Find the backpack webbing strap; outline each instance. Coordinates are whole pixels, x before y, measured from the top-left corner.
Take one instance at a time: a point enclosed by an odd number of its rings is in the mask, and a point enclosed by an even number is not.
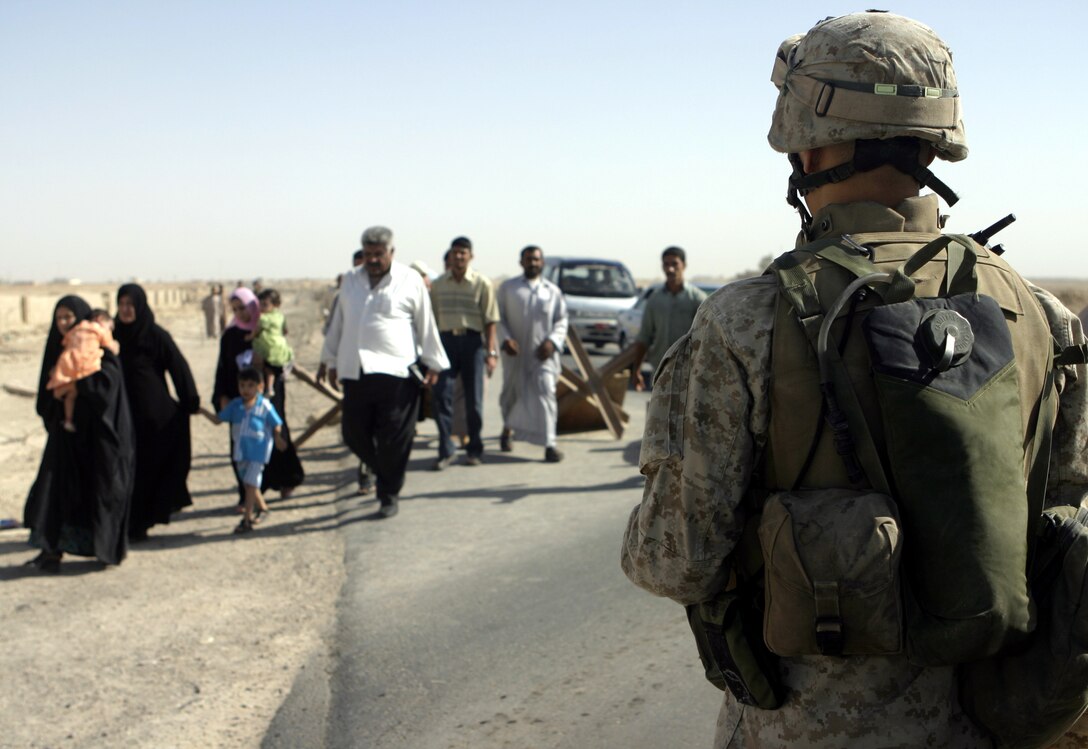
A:
[[[976,271],[977,255],[970,239],[962,235],[941,235],[921,248],[894,271],[884,298],[887,303],[905,302],[915,296],[915,281],[910,277],[934,259],[939,252],[947,248],[947,264],[945,277],[942,283],[945,295],[977,291],[977,275]]]
[[[1088,363],[1088,344],[1081,344],[1077,345],[1073,345],[1062,348],[1056,354],[1054,362],[1055,365],[1060,365],[1083,364]]]
[[[783,254],[771,263],[765,272],[775,274],[778,279],[781,292],[803,321],[823,313],[814,284],[799,258],[799,251],[792,251]],[[806,246],[803,251],[810,251],[809,247],[822,246],[827,243],[821,242]]]
[[[813,581],[816,618],[814,624],[816,644],[822,655],[841,655],[844,647],[845,633],[843,627],[843,620],[839,603],[840,597],[838,581]]]
[[[846,246],[838,244],[821,249],[814,252],[817,256],[842,268],[858,278],[874,273],[876,269],[873,265],[869,255],[861,254],[861,250],[868,252],[868,248],[859,245],[848,235],[843,235],[842,239]]]
[[[836,346],[825,345],[821,347],[818,341],[820,330],[816,329],[817,340],[810,338],[820,360],[821,378],[829,390],[824,394],[828,399],[828,422],[837,433],[846,428],[853,436],[853,452],[871,486],[881,493],[891,495],[890,484],[884,471],[883,465],[865,415],[848,372]],[[853,281],[832,304],[825,321],[829,326],[849,297],[867,282],[867,276]],[[845,418],[846,423],[836,426],[835,420]],[[849,459],[844,457],[848,472],[851,468]],[[869,280],[875,274],[869,273]],[[837,451],[842,452],[837,444]]]
[[[1037,537],[1038,523],[1042,521],[1046,489],[1048,480],[1053,433],[1053,426],[1056,420],[1058,406],[1056,396],[1055,372],[1062,359],[1073,348],[1084,347],[1071,347],[1063,350],[1056,355],[1050,353],[1042,392],[1035,418],[1030,466],[1027,481],[1027,493],[1029,523],[1027,540],[1028,558],[1028,572],[1033,568]]]
[[[850,457],[842,452],[848,448],[841,443],[836,446],[843,458],[852,481],[858,483],[860,479],[850,461],[854,454],[871,486],[878,491],[888,494],[890,489],[875,443],[845,366],[835,347],[829,347],[826,357],[832,376],[834,403],[828,403],[826,419],[833,432],[841,436],[846,425],[855,436]],[[825,312],[811,278],[795,252],[784,254],[774,261],[766,272],[777,275],[782,294],[793,308],[814,352],[819,353],[817,342],[821,325],[825,318]],[[868,258],[837,245],[836,241],[815,243],[803,249],[843,268],[853,275],[862,277],[871,275],[874,269]]]

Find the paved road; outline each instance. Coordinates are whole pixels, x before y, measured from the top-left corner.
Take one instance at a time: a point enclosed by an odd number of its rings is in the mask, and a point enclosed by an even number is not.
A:
[[[490,435],[483,467],[455,465],[440,473],[428,470],[436,455],[433,421],[421,426],[397,518],[371,523],[376,501],[342,500],[348,576],[340,605],[336,639],[327,660],[315,659],[281,711],[266,740],[265,747],[323,744],[332,747],[437,749],[509,747],[569,749],[710,746],[721,693],[705,682],[681,607],[632,587],[619,568],[619,547],[627,515],[642,493],[636,466],[646,396],[629,392],[626,406],[632,417],[624,438],[616,442],[604,431],[560,438],[567,460],[557,465],[541,463],[542,449],[516,442],[513,454],[498,453],[498,379],[489,387],[485,434]]]

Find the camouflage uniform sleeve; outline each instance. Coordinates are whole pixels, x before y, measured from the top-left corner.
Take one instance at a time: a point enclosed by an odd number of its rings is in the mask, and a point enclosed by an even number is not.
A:
[[[733,283],[702,304],[690,330],[669,349],[656,373],[641,451],[639,468],[646,477],[643,500],[630,515],[620,561],[625,574],[637,585],[686,605],[709,599],[719,591],[726,579],[723,563],[739,540],[745,519],[741,501],[747,489],[767,432],[770,344],[776,286],[774,278],[762,277]]]
[[[1056,376],[1059,398],[1059,410],[1054,431],[1046,500],[1047,506],[1062,504],[1077,505],[1088,490],[1088,378],[1084,364],[1059,366]],[[1036,286],[1028,284],[1046,315],[1052,334],[1060,347],[1084,344],[1085,338],[1080,319],[1050,293]]]

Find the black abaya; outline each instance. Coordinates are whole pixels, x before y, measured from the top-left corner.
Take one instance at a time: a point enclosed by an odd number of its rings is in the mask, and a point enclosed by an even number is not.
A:
[[[127,552],[126,527],[134,476],[133,431],[119,358],[104,350],[100,371],[77,381],[77,395],[73,420],[76,430],[73,434],[63,429],[63,410],[60,402],[45,391],[44,384],[61,350],[61,336],[54,323],[46,345],[37,409],[47,429],[48,437],[37,477],[29,493],[24,512],[24,524],[31,529],[30,543],[49,554],[67,553],[94,557],[107,564],[120,564]],[[86,319],[91,309],[80,297],[64,297],[57,306],[73,310],[78,320]]]
[[[270,399],[284,422],[281,433],[289,446],[285,451],[274,450],[263,474],[261,490],[289,490],[303,483],[305,473],[291,439],[286,413],[286,378],[281,374],[277,374],[274,383],[275,393]],[[224,407],[223,399],[230,400],[239,395],[237,377],[239,369],[238,358],[251,348],[251,342],[245,340],[246,331],[238,327],[228,327],[220,338],[220,350],[212,399],[213,408],[218,412]],[[238,483],[240,499],[244,500],[244,487],[239,479]]]
[[[152,310],[148,307],[144,290],[136,284],[126,284],[119,289],[117,298],[126,297],[132,301],[136,316],[134,321],[126,324],[117,319],[115,335],[121,346],[120,357],[136,435],[136,471],[128,534],[134,539],[145,538],[149,528],[157,524],[168,524],[172,513],[192,504],[187,482],[191,461],[190,416],[199,411],[199,397],[189,366],[169,333],[155,322]],[[168,372],[178,399],[171,397],[165,377]]]

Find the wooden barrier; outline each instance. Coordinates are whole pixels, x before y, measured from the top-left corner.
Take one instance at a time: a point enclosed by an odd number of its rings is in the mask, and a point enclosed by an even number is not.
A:
[[[584,345],[572,326],[567,337],[567,345],[580,371],[581,375],[564,366],[561,372],[558,391],[558,431],[564,433],[607,428],[617,440],[621,438],[630,416],[621,408],[629,381],[629,370],[634,361],[635,353],[633,348],[629,348],[607,362],[598,370],[594,368]]]
[[[579,372],[563,367],[560,375],[558,390],[558,431],[566,433],[607,428],[617,440],[621,438],[629,418],[622,406],[629,379],[629,372],[635,357],[633,348],[629,348],[610,360],[599,371],[594,367],[582,342],[572,327],[566,340]],[[298,449],[318,431],[336,420],[342,410],[342,393],[317,380],[316,376],[303,367],[294,365],[291,371],[300,380],[332,400],[333,404],[329,409],[312,421],[304,432],[292,441]]]
[[[300,447],[322,428],[331,423],[339,416],[342,409],[342,394],[323,383],[317,381],[316,376],[297,364],[290,369],[296,377],[334,401],[334,405],[310,424],[302,434],[292,441],[296,448]]]

